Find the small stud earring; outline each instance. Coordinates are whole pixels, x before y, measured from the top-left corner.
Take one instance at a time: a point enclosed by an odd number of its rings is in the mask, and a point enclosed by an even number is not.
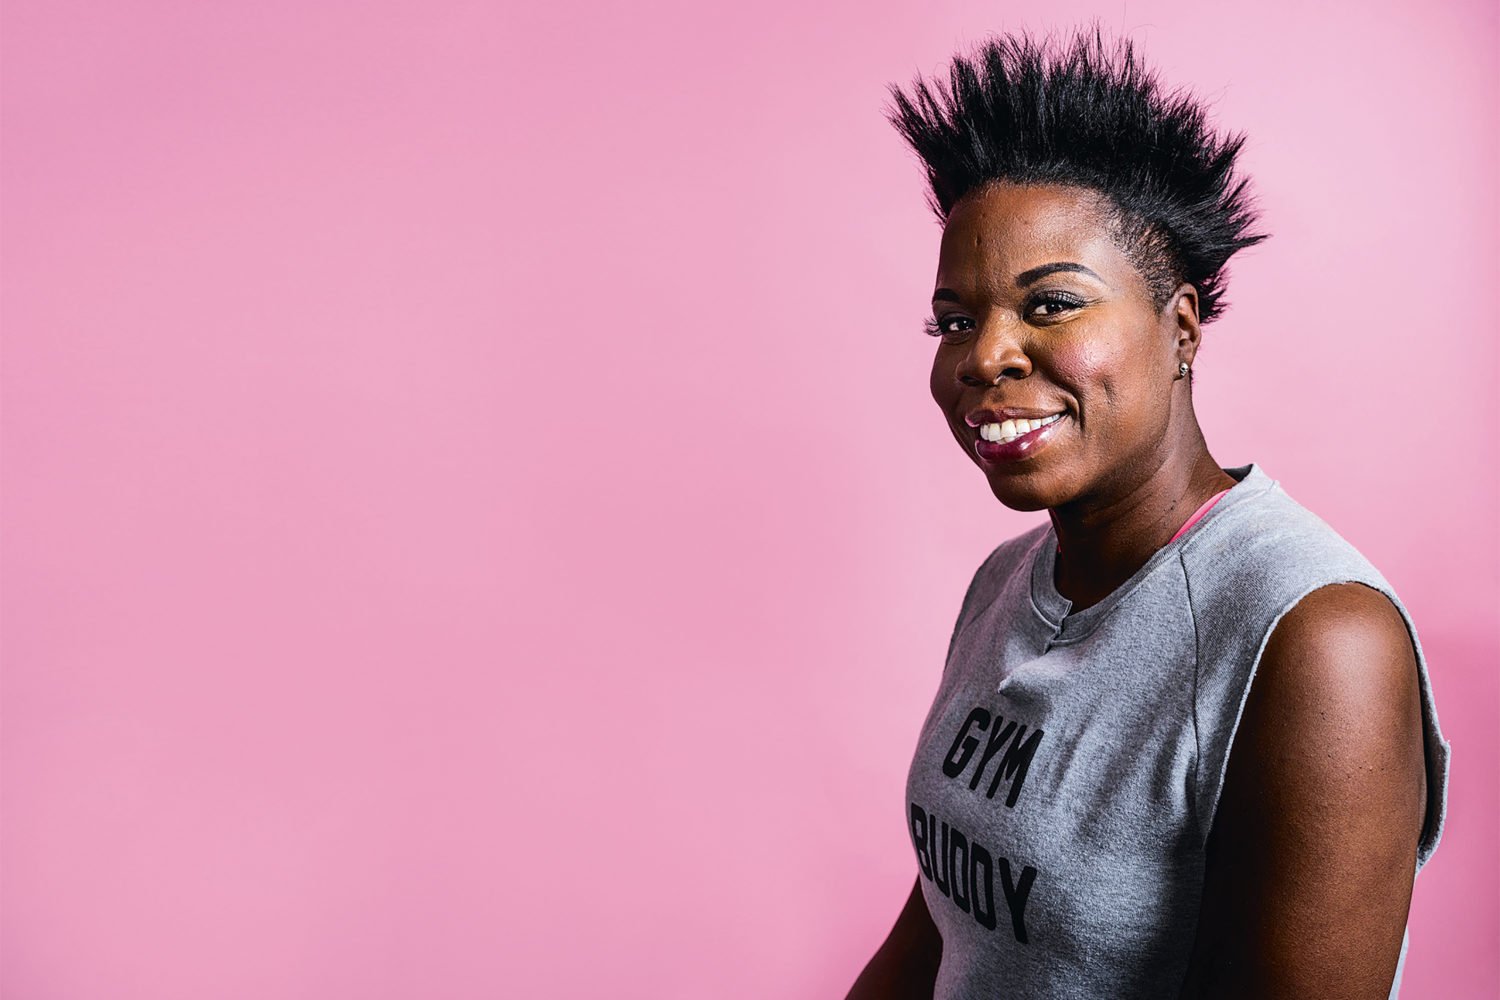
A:
[[[1190,370],[1189,365],[1185,362],[1180,362],[1178,368],[1179,374],[1179,378],[1186,376]]]

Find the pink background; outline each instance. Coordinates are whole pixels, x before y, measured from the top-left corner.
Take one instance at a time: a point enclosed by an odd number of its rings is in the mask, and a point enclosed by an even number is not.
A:
[[[1394,583],[1419,623],[1454,759],[1449,831],[1415,889],[1406,998],[1495,997],[1497,988],[1497,602],[1497,13],[1493,2],[1268,4],[894,3],[203,3],[11,0],[4,21],[3,988],[4,998],[840,998],[893,922],[916,873],[901,810],[905,769],[969,575],[994,545],[1044,517],[1001,508],[926,396],[931,343],[919,330],[939,244],[915,162],[881,115],[885,83],[942,70],[954,49],[995,29],[1070,25],[1093,13],[1137,40],[1166,79],[1208,97],[1224,125],[1250,133],[1244,156],[1274,238],[1236,260],[1225,319],[1207,329],[1195,393],[1210,448],[1224,466],[1254,461],[1359,547]]]

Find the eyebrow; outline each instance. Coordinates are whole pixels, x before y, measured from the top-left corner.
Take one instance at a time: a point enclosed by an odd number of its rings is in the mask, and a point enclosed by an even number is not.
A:
[[[1053,262],[1029,269],[1016,275],[1014,281],[1018,287],[1028,286],[1054,273],[1063,272],[1073,272],[1085,274],[1104,284],[1108,284],[1095,272],[1084,265],[1073,262]],[[933,295],[933,302],[943,301],[960,302],[960,296],[954,291],[947,288],[938,288]]]

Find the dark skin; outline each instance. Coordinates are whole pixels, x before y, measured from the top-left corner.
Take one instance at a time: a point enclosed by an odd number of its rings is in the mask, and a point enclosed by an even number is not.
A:
[[[1201,341],[1196,289],[1183,283],[1159,309],[1137,268],[1112,240],[1103,201],[1085,188],[996,184],[972,193],[952,209],[943,235],[934,301],[937,341],[930,388],[957,442],[984,473],[995,496],[1012,510],[1048,510],[1061,546],[1055,583],[1075,612],[1099,602],[1139,569],[1208,497],[1235,484],[1208,451],[1179,362],[1193,363]],[[1220,803],[1206,843],[1206,875],[1197,935],[1181,1000],[1301,997],[1385,1000],[1393,978],[1409,907],[1426,795],[1418,674],[1411,641],[1395,605],[1373,588],[1350,582],[1314,590],[1280,619],[1263,652],[1231,752]],[[892,932],[848,997],[931,997],[942,940],[923,902],[919,878]],[[1046,445],[1018,461],[998,462],[979,457],[966,415],[981,407],[1018,407],[1066,414]],[[1054,263],[1075,265],[1023,283],[1017,277]]]

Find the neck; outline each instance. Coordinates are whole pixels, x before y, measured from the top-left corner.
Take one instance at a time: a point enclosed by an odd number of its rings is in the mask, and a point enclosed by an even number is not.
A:
[[[1192,439],[1165,453],[1158,465],[1106,494],[1094,493],[1050,509],[1050,515],[1061,550],[1056,560],[1055,584],[1059,593],[1070,601],[1074,612],[1096,604],[1123,583],[1163,547],[1194,512],[1213,495],[1236,484],[1210,454],[1194,421]]]

